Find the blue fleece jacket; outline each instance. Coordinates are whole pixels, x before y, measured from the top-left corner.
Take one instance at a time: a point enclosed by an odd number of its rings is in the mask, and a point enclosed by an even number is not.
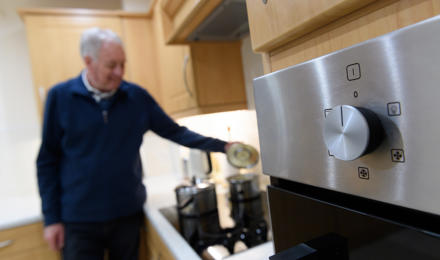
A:
[[[224,152],[225,141],[199,135],[177,124],[168,117],[147,91],[134,84],[123,81],[116,93],[107,103],[97,103],[87,90],[80,76],[54,86],[48,93],[44,116],[42,142],[37,161],[38,182],[45,225],[61,222],[94,222],[105,221],[132,214],[141,210],[146,198],[146,191],[142,181],[142,168],[139,150],[144,135],[149,129],[163,137],[185,146],[209,151]]]

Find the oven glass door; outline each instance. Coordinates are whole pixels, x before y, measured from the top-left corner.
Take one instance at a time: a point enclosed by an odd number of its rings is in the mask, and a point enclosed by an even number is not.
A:
[[[409,260],[420,259],[428,260],[433,259],[440,259],[440,239],[433,234],[429,234],[385,220],[326,203],[312,198],[271,186],[268,189],[270,210],[275,248],[275,252],[279,254],[293,248],[299,249],[312,240],[308,245],[318,250],[322,247],[329,255],[320,255],[320,259],[348,259],[352,260],[393,259]],[[338,251],[339,257],[334,257],[335,251]],[[292,257],[288,259],[303,259]],[[333,249],[328,247],[335,245]],[[274,260],[278,259],[274,256]]]

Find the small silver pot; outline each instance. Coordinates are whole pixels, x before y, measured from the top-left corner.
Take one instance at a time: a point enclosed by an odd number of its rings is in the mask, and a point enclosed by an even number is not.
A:
[[[183,216],[196,217],[217,211],[217,200],[216,196],[215,185],[207,182],[203,182],[192,185],[182,185],[175,188],[178,212]]]
[[[230,198],[232,202],[239,202],[259,197],[260,195],[259,183],[258,179],[258,175],[253,173],[249,173],[245,174],[238,174],[231,176],[227,178],[229,184]]]

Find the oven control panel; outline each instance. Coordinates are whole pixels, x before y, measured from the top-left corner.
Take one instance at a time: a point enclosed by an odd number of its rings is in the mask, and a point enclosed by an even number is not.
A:
[[[254,88],[263,172],[268,175],[338,191],[440,215],[440,165],[440,58],[440,17],[435,17],[422,22],[322,57],[254,79]]]

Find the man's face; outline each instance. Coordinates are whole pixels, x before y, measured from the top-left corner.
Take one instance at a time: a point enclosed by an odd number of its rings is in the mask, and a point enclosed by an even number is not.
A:
[[[118,88],[122,80],[124,72],[125,56],[124,50],[120,44],[112,42],[104,42],[101,47],[97,59],[95,60],[88,56],[85,57],[85,61],[88,72],[87,77],[91,85],[99,90],[104,92],[108,92],[114,90]]]

